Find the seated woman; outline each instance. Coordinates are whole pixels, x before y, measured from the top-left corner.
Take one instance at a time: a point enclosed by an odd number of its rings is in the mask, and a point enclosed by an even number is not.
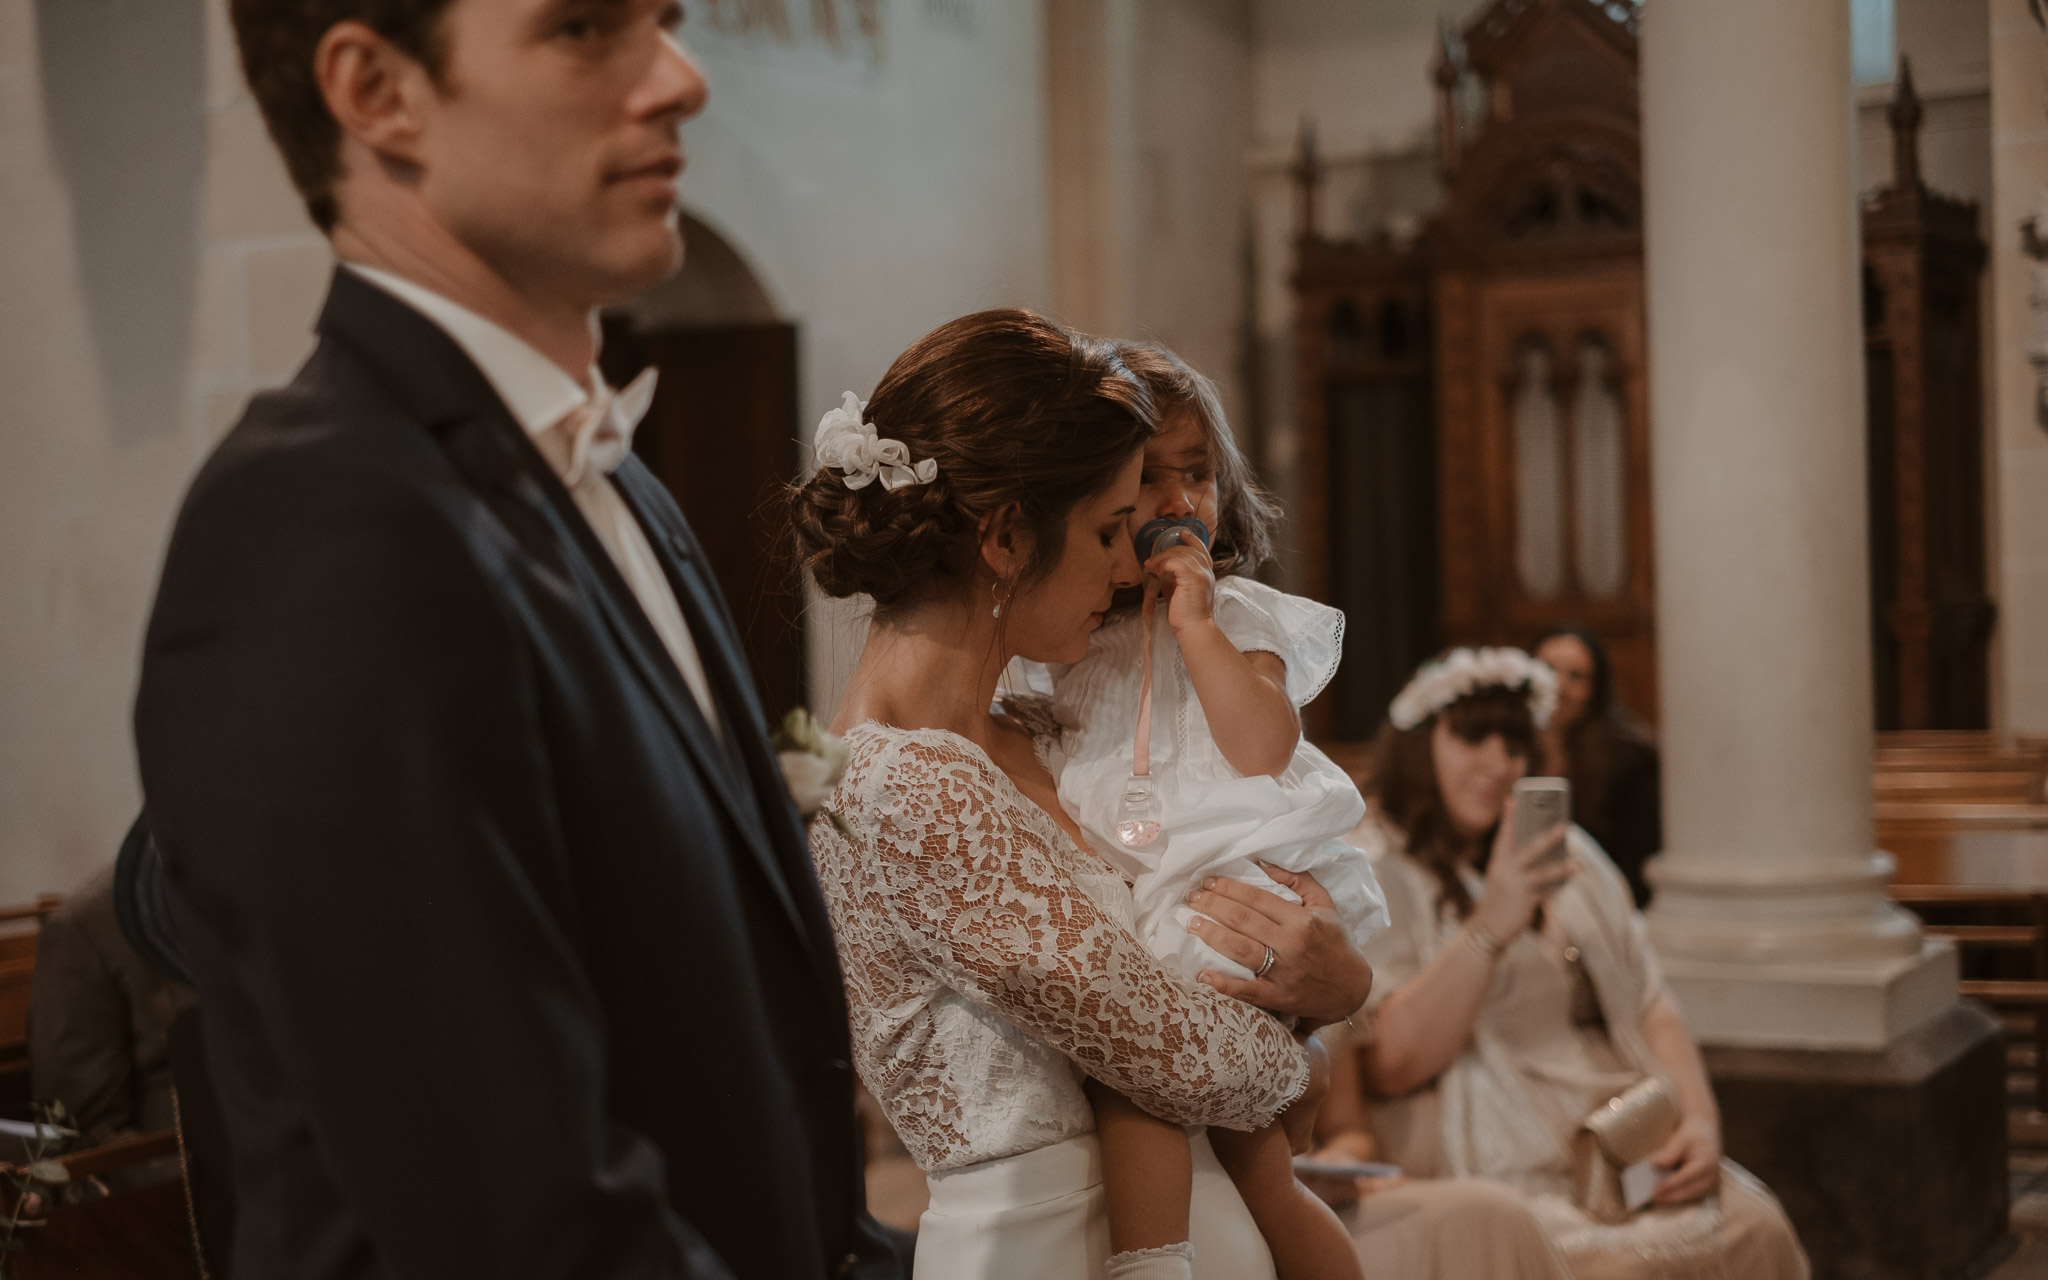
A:
[[[1598,635],[1581,627],[1558,627],[1541,634],[1529,651],[1557,675],[1558,694],[1554,714],[1539,734],[1536,772],[1570,779],[1574,820],[1597,842],[1628,881],[1637,907],[1647,907],[1651,894],[1643,866],[1662,846],[1659,752],[1651,729],[1618,702],[1611,661]]]
[[[1578,828],[1559,829],[1512,848],[1512,794],[1556,694],[1549,669],[1517,650],[1482,650],[1428,665],[1394,702],[1377,744],[1369,816],[1352,837],[1370,854],[1390,908],[1392,926],[1367,945],[1377,977],[1354,1055],[1343,1071],[1377,1101],[1373,1126],[1378,1156],[1417,1177],[1487,1178],[1520,1194],[1579,1280],[1632,1277],[1794,1280],[1809,1274],[1805,1257],[1782,1210],[1764,1186],[1722,1156],[1718,1110],[1698,1052],[1668,992],[1625,881],[1596,843]],[[1616,1224],[1599,1222],[1573,1204],[1572,1143],[1588,1114],[1653,1074],[1663,1079],[1678,1101],[1678,1127],[1650,1159],[1660,1174],[1651,1204]],[[1337,1137],[1333,1150],[1358,1153],[1360,1141]],[[1570,856],[1547,862],[1561,839]]]

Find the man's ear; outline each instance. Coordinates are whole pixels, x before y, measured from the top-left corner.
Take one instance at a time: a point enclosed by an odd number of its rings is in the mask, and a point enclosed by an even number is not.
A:
[[[328,109],[340,128],[344,153],[351,141],[370,151],[380,160],[409,168],[418,166],[426,100],[433,94],[432,78],[419,62],[362,22],[347,19],[327,29],[314,53],[314,75]]]
[[[1032,553],[1033,540],[1023,521],[1020,504],[1012,503],[1000,508],[983,519],[980,528],[980,555],[983,562],[998,580],[1011,581],[1020,576]]]

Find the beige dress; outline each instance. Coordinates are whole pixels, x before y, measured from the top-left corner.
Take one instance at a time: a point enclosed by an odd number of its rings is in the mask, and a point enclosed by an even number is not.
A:
[[[1585,1115],[1646,1075],[1661,1070],[1640,1033],[1642,1016],[1665,991],[1660,968],[1623,877],[1590,838],[1574,827],[1569,843],[1582,870],[1548,903],[1544,932],[1526,932],[1508,944],[1466,1049],[1430,1088],[1381,1105],[1375,1125],[1382,1158],[1419,1177],[1482,1178],[1517,1192],[1579,1280],[1805,1280],[1809,1267],[1789,1223],[1770,1192],[1740,1167],[1724,1160],[1720,1192],[1692,1204],[1650,1209],[1612,1227],[1590,1220],[1570,1204],[1570,1143]],[[1366,947],[1377,975],[1369,1011],[1428,966],[1442,947],[1454,944],[1462,922],[1438,907],[1439,885],[1432,873],[1404,852],[1398,832],[1370,822],[1360,833],[1388,899],[1392,926]],[[1484,885],[1468,874],[1468,888],[1477,899]]]
[[[1338,1212],[1351,1233],[1367,1280],[1573,1280],[1573,1276],[1524,1198],[1510,1187],[1480,1179],[1447,1178],[1414,1181],[1377,1193]]]

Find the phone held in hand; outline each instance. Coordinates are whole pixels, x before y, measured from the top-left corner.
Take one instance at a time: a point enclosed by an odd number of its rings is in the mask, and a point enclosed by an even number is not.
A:
[[[1345,1178],[1390,1178],[1402,1176],[1402,1170],[1397,1166],[1377,1162],[1316,1160],[1308,1156],[1295,1156],[1292,1164],[1297,1174]]]
[[[1570,782],[1563,777],[1526,777],[1514,783],[1513,792],[1515,804],[1513,843],[1518,850],[1558,826],[1570,822]],[[1568,856],[1564,843],[1560,841],[1537,861],[1536,866],[1550,866],[1562,861]]]

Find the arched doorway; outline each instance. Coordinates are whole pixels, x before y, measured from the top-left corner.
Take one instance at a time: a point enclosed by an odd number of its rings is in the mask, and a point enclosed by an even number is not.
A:
[[[661,370],[656,399],[635,437],[635,451],[671,492],[691,523],[739,627],[765,713],[773,724],[788,708],[805,703],[805,658],[801,595],[781,550],[781,527],[772,502],[778,488],[798,475],[797,328],[781,319],[760,280],[733,247],[706,224],[685,214],[682,220],[687,252],[682,272],[604,316],[603,370],[619,386],[650,364]]]

